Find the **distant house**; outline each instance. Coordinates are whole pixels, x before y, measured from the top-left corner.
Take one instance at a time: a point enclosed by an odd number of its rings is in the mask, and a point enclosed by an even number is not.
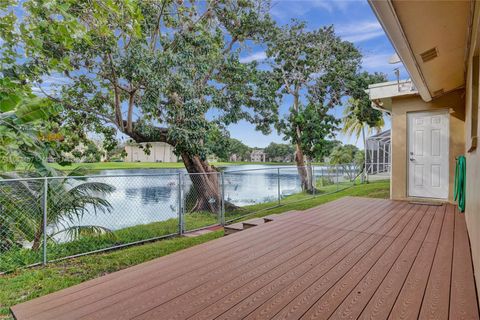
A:
[[[174,147],[164,142],[153,142],[148,144],[151,145],[149,154],[145,154],[145,143],[139,144],[130,144],[125,146],[125,150],[127,154],[125,158],[125,162],[178,162],[178,157],[173,153]]]
[[[232,154],[231,156],[230,154],[229,160],[230,162],[234,162],[241,161],[241,157],[240,156],[236,154]]]
[[[274,162],[285,163],[289,163],[293,162],[294,158],[294,154],[290,154],[292,155],[281,156],[273,157],[268,158],[269,161]]]
[[[250,157],[251,162],[266,162],[266,154],[263,149],[256,149],[251,152]]]

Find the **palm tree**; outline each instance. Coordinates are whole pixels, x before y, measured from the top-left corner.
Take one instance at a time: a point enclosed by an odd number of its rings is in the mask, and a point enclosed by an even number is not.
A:
[[[380,131],[384,125],[384,120],[380,111],[374,110],[369,106],[367,110],[361,106],[360,100],[356,99],[350,98],[344,111],[343,124],[342,132],[349,136],[356,136],[357,142],[361,134],[364,145],[364,152],[365,156],[364,171],[366,179],[368,180],[366,162],[367,157],[366,150],[366,138],[365,129],[367,129],[367,133],[371,134],[372,130]],[[376,111],[378,112],[371,112]]]
[[[42,243],[44,222],[43,213],[44,179],[41,177],[48,177],[47,206],[47,219],[46,223],[51,233],[47,236],[51,238],[60,233],[64,233],[71,238],[76,238],[87,235],[109,232],[106,228],[98,226],[80,226],[74,225],[86,214],[94,214],[111,212],[112,206],[104,197],[115,190],[114,186],[104,183],[85,180],[83,169],[76,169],[63,176],[59,171],[46,167],[44,171],[29,172],[10,174],[1,174],[0,177],[4,179],[18,179],[16,180],[0,180],[0,208],[3,218],[0,227],[3,231],[0,235],[3,238],[9,235],[15,239],[1,239],[0,243],[12,244],[24,241],[33,242],[32,249],[37,251]]]

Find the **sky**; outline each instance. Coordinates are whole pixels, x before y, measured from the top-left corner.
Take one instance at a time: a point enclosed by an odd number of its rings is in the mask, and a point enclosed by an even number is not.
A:
[[[365,72],[384,72],[391,81],[396,79],[394,69],[400,68],[400,79],[407,79],[408,75],[404,67],[400,64],[389,64],[388,60],[395,52],[382,28],[366,0],[272,0],[271,15],[279,25],[290,23],[292,19],[305,20],[309,29],[315,29],[328,25],[333,25],[336,33],[343,39],[354,43],[362,54],[362,67]],[[254,126],[244,121],[228,126],[231,137],[238,139],[250,147],[266,147],[270,142],[286,143],[281,136],[273,129],[271,134],[267,135],[255,130]],[[255,60],[261,64],[266,57],[264,49],[260,44],[242,52],[241,62],[249,62]],[[69,79],[61,76],[49,76],[44,79],[42,87],[47,88],[52,85],[65,84]],[[338,132],[335,138],[345,143],[356,144],[359,148],[363,148],[363,142],[355,137],[347,137]],[[285,97],[280,108],[280,116],[283,117],[288,111],[292,101],[291,97]],[[338,106],[332,112],[337,118],[341,118],[343,113],[343,106]],[[390,119],[385,117],[385,130],[390,128]],[[119,133],[119,138],[126,139]]]
[[[402,64],[389,64],[388,60],[395,52],[382,28],[366,0],[273,0],[271,13],[274,19],[281,25],[289,23],[293,19],[305,20],[309,28],[314,29],[327,25],[333,25],[337,34],[343,39],[354,43],[363,55],[362,64],[363,70],[370,72],[384,72],[391,81],[396,79],[394,69],[400,67],[400,79],[409,78]],[[243,122],[228,127],[231,137],[239,139],[249,146],[260,147],[265,147],[271,142],[284,143],[282,136],[274,132],[269,135],[264,135],[260,132],[257,132],[251,124]],[[241,56],[242,61],[248,62],[254,60],[261,62],[265,57],[264,48],[256,47]],[[345,143],[351,143],[363,148],[363,142],[353,137],[347,137],[338,132],[337,138]],[[285,99],[279,111],[283,116],[288,110],[291,99]],[[333,112],[339,119],[342,115],[343,107],[336,107]],[[385,118],[385,129],[390,128],[390,120]]]

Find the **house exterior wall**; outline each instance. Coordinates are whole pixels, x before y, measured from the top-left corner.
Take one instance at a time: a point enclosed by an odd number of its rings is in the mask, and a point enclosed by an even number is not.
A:
[[[266,160],[266,153],[262,150],[253,150],[250,156],[251,162],[265,162]]]
[[[457,99],[450,94],[440,99],[434,100],[432,105],[415,98],[418,101],[395,99],[394,114],[392,120],[393,154],[392,194],[393,198],[403,198],[406,194],[406,125],[405,109],[444,107],[456,106],[450,114],[450,186],[454,183],[452,175],[456,155],[462,154],[466,155],[466,201],[465,216],[470,242],[478,298],[480,295],[480,144],[479,140],[480,132],[479,114],[480,110],[480,1],[453,1],[449,2],[431,1],[406,2],[402,1],[382,1],[368,0],[371,5],[415,83],[419,92],[426,101],[430,100],[432,94],[437,90],[442,89],[447,91],[456,88],[462,88]],[[422,63],[418,55],[428,49],[436,47],[439,53],[437,58]],[[452,187],[450,187],[450,196],[452,199]],[[432,8],[422,8],[429,5]]]
[[[478,94],[480,89],[478,75],[480,74],[479,70],[479,64],[474,62],[474,57],[478,60],[479,50],[480,44],[478,43],[479,25],[479,8],[476,8],[476,21],[472,33],[472,41],[473,41],[467,62],[466,87],[465,98],[466,102],[465,107],[466,121],[465,132],[466,178],[466,206],[465,213],[466,223],[470,240],[471,250],[476,282],[477,293],[480,297],[480,150],[478,144],[475,148],[475,141],[477,140],[480,129],[478,118],[479,106]],[[476,127],[476,132],[471,131]]]
[[[408,184],[408,147],[407,114],[411,112],[435,110],[449,110],[449,123],[450,129],[449,140],[449,200],[453,202],[453,191],[455,164],[455,157],[465,153],[465,147],[464,124],[465,120],[464,111],[463,91],[456,91],[429,102],[424,102],[419,95],[400,97],[392,99],[392,154],[391,162],[392,166],[391,181],[391,199],[404,199],[408,198],[407,188]]]
[[[127,145],[125,148],[127,155],[124,162],[177,162],[178,158],[173,152],[173,146],[162,142],[151,142],[150,154],[146,154],[143,148],[135,145]]]

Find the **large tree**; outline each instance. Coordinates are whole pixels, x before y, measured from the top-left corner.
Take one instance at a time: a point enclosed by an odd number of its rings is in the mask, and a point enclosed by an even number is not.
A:
[[[293,153],[294,155],[295,150],[294,146],[293,146],[289,144],[279,144],[272,142],[264,149],[264,151],[269,159],[269,161],[284,161],[284,159],[292,159]],[[290,161],[292,160],[287,160]]]
[[[334,107],[340,104],[340,100],[347,92],[347,85],[352,79],[358,68],[360,61],[360,54],[353,44],[342,40],[336,35],[332,26],[309,31],[305,23],[293,20],[293,23],[281,28],[273,34],[268,44],[267,56],[271,59],[273,72],[281,85],[281,94],[290,96],[293,101],[288,117],[280,127],[296,148],[296,154],[295,158],[303,190],[311,192],[313,188],[309,159],[318,152],[317,148],[322,148],[326,139],[331,138],[336,124],[336,119],[328,112]]]
[[[381,73],[375,73],[371,74],[367,72],[363,72],[356,75],[356,77],[349,84],[351,95],[344,110],[344,114],[342,131],[349,136],[354,135],[358,141],[359,137],[362,136],[364,147],[364,159],[366,159],[366,154],[367,150],[366,145],[366,138],[367,134],[371,133],[372,129],[379,131],[384,125],[383,113],[380,111],[372,108],[370,99],[366,91],[369,85],[386,81],[387,79],[385,74]],[[366,164],[366,162],[364,162],[363,168],[366,179],[368,179]]]
[[[252,148],[251,148],[243,143],[243,142],[239,140],[234,138],[230,138],[229,141],[228,151],[229,157],[235,154],[237,155],[237,161],[248,161],[250,160],[249,156]]]
[[[109,142],[120,132],[138,142],[162,141],[172,145],[181,157],[189,173],[198,174],[193,181],[198,197],[195,209],[217,211],[220,198],[217,175],[206,159],[208,150],[206,140],[211,130],[243,119],[255,124],[258,130],[269,132],[271,123],[276,120],[277,106],[274,81],[267,71],[258,70],[256,63],[241,63],[239,55],[252,41],[259,41],[271,31],[273,24],[268,14],[268,0],[217,0],[184,2],[180,0],[143,1],[61,0],[54,2],[43,0],[27,1],[23,4],[25,12],[20,28],[28,62],[38,68],[53,61],[58,64],[57,72],[68,78],[55,95],[45,89],[45,94],[64,105],[66,110],[62,124],[83,137],[87,131],[102,133]],[[50,30],[58,28],[64,16],[73,16],[82,27],[73,31],[78,36],[67,43],[56,37],[50,37]]]

